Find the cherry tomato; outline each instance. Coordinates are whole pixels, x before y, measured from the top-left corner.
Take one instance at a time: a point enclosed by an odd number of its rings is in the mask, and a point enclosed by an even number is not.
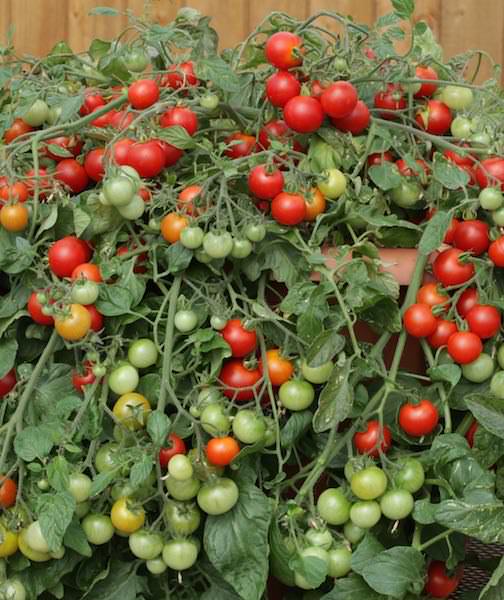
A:
[[[195,504],[170,501],[165,504],[163,513],[167,523],[169,531],[175,535],[187,536],[195,532],[198,528],[201,522],[201,514],[198,508]]]
[[[76,370],[72,370],[72,384],[75,389],[80,393],[84,393],[84,388],[83,386],[92,384],[96,381],[96,377],[93,372],[93,365],[88,361],[86,361],[83,366],[84,366],[84,372]]]
[[[134,367],[143,369],[152,366],[156,363],[158,356],[158,351],[154,342],[147,338],[140,338],[131,344],[128,350],[128,360]]]
[[[181,232],[188,226],[189,222],[185,217],[173,212],[164,217],[161,222],[161,232],[164,239],[171,244],[177,243],[180,239]]]
[[[374,98],[374,107],[384,110],[388,112],[380,112],[379,114],[382,119],[393,120],[398,117],[393,112],[402,110],[407,107],[407,102],[404,95],[404,91],[398,84],[388,83],[386,88],[387,89],[376,94]]]
[[[391,152],[387,151],[381,153],[373,153],[368,156],[367,161],[368,166],[380,165],[384,162],[393,162],[394,158]]]
[[[358,102],[358,94],[356,88],[350,83],[346,81],[338,81],[328,86],[322,93],[320,101],[323,109],[326,114],[335,119],[341,119],[350,115],[356,107]]]
[[[89,178],[96,182],[102,181],[105,173],[103,163],[105,152],[105,148],[96,148],[87,153],[84,162],[84,168]]]
[[[170,477],[178,481],[186,481],[192,479],[194,474],[194,470],[190,458],[183,454],[177,454],[171,458],[168,464],[168,472]]]
[[[472,448],[474,446],[475,438],[474,440],[477,430],[479,429],[479,425],[478,421],[474,420],[473,421],[467,432],[465,436],[467,440],[470,447]]]
[[[261,129],[259,133],[259,144],[262,149],[269,149],[272,140],[275,140],[284,144],[286,144],[291,140],[294,133],[288,127],[284,120],[272,120],[265,124]],[[294,150],[301,150],[299,143],[294,140],[293,144]]]
[[[271,204],[271,212],[274,219],[280,224],[288,226],[293,226],[303,221],[306,216],[306,210],[305,201],[302,195],[285,192],[280,192],[273,200]]]
[[[335,127],[344,132],[349,132],[355,135],[359,135],[369,126],[370,120],[370,112],[366,104],[362,100],[358,100],[352,112],[344,117],[336,119],[332,117],[331,121]]]
[[[349,520],[351,504],[343,492],[342,488],[329,488],[322,492],[317,501],[317,509],[320,516],[327,523],[331,525],[342,525]]]
[[[206,514],[217,516],[225,513],[232,509],[238,500],[239,494],[238,488],[234,481],[228,478],[220,478],[214,480],[210,480],[202,485],[197,496],[198,505]]]
[[[385,493],[380,500],[380,507],[383,515],[392,520],[400,520],[405,518],[410,515],[414,507],[414,499],[412,495],[409,491],[401,489],[393,489]]]
[[[196,313],[192,310],[180,310],[175,313],[174,321],[174,325],[176,330],[182,333],[187,333],[193,330],[196,326],[198,322],[198,318]]]
[[[437,327],[437,318],[433,315],[431,305],[415,303],[411,305],[404,314],[404,326],[409,335],[416,337],[426,337],[433,334]]]
[[[281,171],[276,168],[269,168],[264,165],[258,165],[251,170],[248,177],[248,185],[250,192],[258,198],[266,200],[272,199],[283,191],[284,183],[284,177]]]
[[[430,66],[418,65],[415,70],[415,74],[416,78],[421,79],[426,79],[435,81],[439,79],[437,72]],[[431,97],[438,87],[435,83],[427,83],[425,82],[420,85],[420,89],[414,94],[414,98]]]
[[[4,377],[0,378],[0,398],[3,398],[5,396],[13,389],[17,382],[16,372],[13,367]]]
[[[383,495],[387,488],[388,483],[386,474],[383,470],[375,466],[369,466],[353,474],[351,478],[351,487],[353,494],[362,500],[373,500]]]
[[[159,98],[160,93],[158,85],[155,80],[147,79],[142,79],[134,82],[128,87],[128,100],[135,109],[144,109],[153,105]]]
[[[39,292],[33,291],[30,296],[27,305],[27,309],[31,317],[34,322],[40,325],[45,325],[49,326],[54,324],[53,316],[44,314],[43,309],[43,305],[39,302],[38,298]]]
[[[484,159],[476,169],[476,175],[477,181],[481,188],[494,187],[499,188],[504,191],[504,159],[499,157],[494,157],[492,158]]]
[[[232,359],[226,361],[223,366],[219,375],[219,379],[225,387],[223,392],[226,397],[234,398],[238,401],[246,401],[254,398],[254,388],[261,378],[261,374],[259,368],[248,369],[243,363],[241,359]]]
[[[423,399],[416,403],[409,402],[402,405],[399,411],[399,424],[403,431],[412,437],[420,437],[431,434],[437,427],[439,420],[439,413],[437,408],[429,399]]]
[[[77,280],[82,279],[88,281],[92,281],[98,283],[102,282],[101,272],[99,266],[95,264],[86,262],[81,264],[74,268],[71,274],[72,280]]]
[[[408,491],[413,494],[421,489],[425,481],[425,472],[422,464],[419,460],[409,457],[401,458],[396,464],[399,470],[393,475],[394,483],[400,488]]]
[[[0,477],[0,508],[6,509],[14,505],[16,501],[17,489],[17,485],[12,479]]]
[[[164,169],[166,162],[166,157],[165,152],[161,145],[158,141],[153,140],[144,142],[138,142],[130,146],[127,156],[127,160],[126,164],[134,168],[141,177],[148,178],[156,177]]]
[[[455,322],[443,319],[437,319],[436,329],[427,339],[428,343],[434,348],[439,348],[447,345],[449,339],[452,334],[457,332],[458,330],[457,326]]]
[[[242,322],[238,319],[230,319],[220,333],[224,339],[229,345],[232,352],[232,356],[237,358],[246,356],[255,350],[257,345],[257,336],[255,330],[251,330],[243,326]]]
[[[11,185],[2,184],[0,188],[0,204],[3,200],[3,202],[13,201],[23,203],[28,199],[29,194],[29,190],[25,183],[21,182],[16,182]]]
[[[227,436],[226,437],[214,438],[207,443],[206,454],[209,462],[214,465],[221,466],[226,466],[230,464],[233,459],[237,456],[241,448],[234,438]]]
[[[173,433],[168,435],[167,441],[169,445],[162,448],[159,453],[159,461],[161,468],[165,469],[173,456],[180,454],[186,454],[186,447],[184,441],[180,437]]]
[[[459,223],[456,228],[453,240],[454,246],[464,251],[470,251],[477,256],[480,255],[487,250],[490,243],[488,225],[482,221],[476,220],[467,220]]]
[[[297,78],[291,73],[281,69],[269,77],[266,82],[266,96],[273,106],[280,107],[284,107],[287,102],[292,98],[299,95],[301,90],[301,85]]]
[[[140,506],[134,505],[130,499],[126,497],[120,498],[113,504],[110,517],[113,525],[116,529],[123,533],[130,534],[142,528],[145,521],[145,510]]]
[[[200,199],[203,188],[198,185],[193,185],[185,188],[178,194],[177,208],[186,214],[191,216],[200,214],[204,212],[204,209],[200,208],[197,203],[194,202],[195,199]]]
[[[108,516],[100,514],[89,514],[82,521],[81,525],[88,541],[89,542],[95,545],[102,545],[108,543],[112,538],[115,532],[114,527],[111,520]]]
[[[93,304],[85,305],[84,307],[90,315],[91,320],[91,324],[90,328],[94,331],[97,332],[103,329],[104,321],[103,315],[99,312]]]
[[[226,156],[232,159],[242,158],[251,154],[256,150],[256,137],[239,132],[237,132],[226,138],[226,143],[228,147],[225,152]]]
[[[96,109],[100,107],[105,106],[106,102],[102,95],[93,92],[89,90],[86,90],[83,103],[79,111],[81,116],[85,116],[91,113]]]
[[[165,87],[178,88],[189,86],[197,86],[199,82],[194,72],[194,65],[192,61],[188,61],[183,63],[171,65],[168,67],[167,72],[162,78],[161,85]]]
[[[491,377],[494,371],[494,362],[491,356],[482,352],[477,359],[470,363],[468,363],[462,366],[462,373],[467,380],[476,383],[482,383]]]
[[[465,364],[470,363],[477,359],[483,350],[483,346],[480,337],[472,332],[460,331],[453,334],[448,341],[448,353],[454,361],[460,364]]]
[[[221,259],[226,257],[232,252],[234,244],[231,234],[227,232],[218,233],[214,231],[209,231],[204,235],[203,242],[203,248],[207,255],[212,259]]]
[[[83,263],[87,262],[91,255],[91,250],[87,243],[74,236],[67,236],[53,243],[48,252],[49,265],[54,274],[60,277],[70,277],[74,269]]]
[[[190,136],[194,135],[198,129],[198,121],[196,113],[188,107],[178,106],[169,109],[160,116],[160,125],[162,128],[166,128],[174,126],[180,126],[184,128]]]
[[[442,306],[446,305],[449,301],[449,296],[445,293],[439,291],[439,287],[437,283],[432,282],[421,286],[417,293],[416,299],[418,303],[427,305],[433,307],[438,306]]]
[[[305,220],[310,222],[315,221],[317,217],[325,212],[327,204],[325,196],[322,193],[319,188],[313,188],[310,192],[309,197],[305,201]]]
[[[446,287],[451,286],[460,285],[468,281],[474,274],[475,269],[473,263],[469,262],[461,262],[459,257],[464,252],[457,248],[450,248],[440,253],[436,258],[433,264],[433,272],[435,277]]]
[[[234,417],[232,427],[234,436],[241,442],[247,444],[254,444],[264,439],[266,432],[266,422],[264,418],[253,411],[244,409],[239,411]]]
[[[462,317],[465,318],[471,309],[478,304],[479,295],[476,288],[467,288],[460,296],[456,306],[458,314]]]
[[[469,107],[472,103],[474,98],[473,91],[469,88],[454,85],[450,85],[443,88],[441,95],[441,99],[453,110],[463,110]]]
[[[284,119],[288,127],[299,133],[310,133],[315,131],[320,128],[324,120],[324,112],[319,101],[309,96],[295,96],[288,101],[284,107]]]
[[[310,383],[300,379],[290,379],[282,384],[279,389],[279,400],[284,407],[292,411],[299,411],[304,410],[310,406],[314,402],[315,396],[315,391],[313,387]]]
[[[304,378],[311,383],[318,384],[326,383],[329,379],[334,369],[334,365],[330,360],[316,367],[310,367],[304,359],[301,364],[301,372]]]
[[[115,393],[119,395],[123,395],[133,391],[137,388],[139,381],[139,375],[137,369],[127,362],[118,365],[110,374],[108,381],[109,388]]]
[[[303,41],[300,37],[290,32],[284,31],[280,31],[270,36],[266,42],[265,51],[266,57],[269,63],[279,69],[288,69],[302,64]]]
[[[4,205],[0,210],[0,222],[4,229],[10,232],[20,232],[25,230],[28,225],[29,215],[28,210],[24,204],[19,203],[19,204]]]
[[[84,306],[77,304],[71,304],[69,307],[69,312],[55,317],[54,321],[55,329],[62,338],[68,341],[77,341],[83,338],[88,332],[91,326],[91,316]]]
[[[162,140],[157,140],[157,144],[159,145],[163,152],[165,159],[165,167],[170,167],[177,163],[184,153],[184,151]]]
[[[8,144],[15,140],[15,139],[33,131],[33,127],[20,118],[16,118],[11,126],[5,131],[4,136],[4,140],[6,144]]]
[[[418,125],[429,133],[436,135],[444,135],[449,130],[452,120],[452,116],[449,106],[438,100],[429,100],[424,110],[419,112],[416,117],[416,121]]]
[[[461,566],[457,568],[456,572],[451,575],[448,574],[445,563],[437,560],[431,562],[428,568],[427,577],[427,582],[425,588],[425,592],[436,598],[448,598],[452,593],[456,591],[463,576],[463,567]]]
[[[353,504],[350,513],[350,519],[354,524],[363,529],[369,529],[375,526],[379,521],[382,515],[380,506],[378,502],[373,500],[371,501],[360,501]]]
[[[489,257],[494,264],[499,267],[504,267],[504,236],[501,236],[490,244],[488,251]]]
[[[64,159],[59,162],[56,168],[55,178],[65,184],[69,188],[72,193],[77,194],[83,191],[87,187],[89,179],[85,168],[74,159]]]
[[[477,304],[466,314],[466,319],[469,326],[469,330],[477,334],[480,338],[484,339],[491,338],[499,332],[501,325],[501,319],[500,312],[494,306]]]
[[[354,438],[354,443],[359,453],[364,454],[377,458],[380,452],[387,453],[392,444],[392,438],[390,430],[385,424],[382,429],[378,420],[372,420],[367,423],[366,430],[355,433]]]
[[[129,430],[134,431],[145,427],[147,418],[151,411],[151,406],[149,402],[143,395],[134,392],[130,392],[124,394],[118,399],[113,408],[113,414],[119,422]]]
[[[0,543],[0,558],[6,558],[15,554],[19,548],[18,541],[18,534],[14,531],[9,530],[4,524],[0,523],[0,539],[2,540]]]
[[[266,352],[266,363],[271,384],[275,386],[280,386],[291,378],[294,372],[294,367],[292,362],[282,356],[279,349],[271,349]],[[262,364],[261,369],[262,371]]]

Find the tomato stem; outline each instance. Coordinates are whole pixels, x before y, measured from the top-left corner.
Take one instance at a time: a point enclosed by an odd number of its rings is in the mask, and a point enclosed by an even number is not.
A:
[[[176,276],[170,289],[170,299],[168,309],[163,352],[163,357],[161,381],[162,381],[158,403],[158,410],[163,413],[166,407],[167,387],[170,383],[172,367],[171,362],[173,348],[174,330],[174,319],[177,307],[177,303],[181,286],[181,276]]]

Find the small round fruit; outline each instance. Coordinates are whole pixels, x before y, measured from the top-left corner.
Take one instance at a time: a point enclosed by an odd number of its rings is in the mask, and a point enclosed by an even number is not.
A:
[[[130,345],[128,352],[128,359],[131,364],[138,369],[139,368],[147,368],[154,365],[156,363],[158,356],[158,351],[154,342],[147,338],[143,338],[137,340]]]
[[[162,552],[163,560],[168,567],[174,570],[179,571],[187,570],[195,564],[199,552],[197,543],[193,539],[178,538],[169,541],[164,546]]]
[[[382,514],[381,511],[380,506],[377,501],[366,501],[356,502],[352,507],[350,511],[350,518],[354,524],[363,529],[369,529],[375,526],[380,520]]]
[[[132,392],[137,388],[139,381],[139,375],[137,370],[132,364],[124,363],[113,370],[109,377],[108,382],[109,387],[115,394],[122,395]]]
[[[193,468],[190,459],[184,454],[177,454],[171,458],[168,464],[168,471],[169,475],[178,481],[185,481],[191,479],[193,475]]]
[[[180,310],[175,314],[174,323],[175,327],[179,332],[183,333],[187,333],[193,330],[196,326],[198,322],[198,318],[195,312],[191,310]]]
[[[347,576],[351,569],[352,552],[345,546],[342,545],[329,551],[328,556],[328,575],[335,578]]]
[[[315,391],[312,385],[306,381],[296,379],[292,379],[280,385],[279,394],[279,398],[282,405],[286,408],[292,411],[299,411],[304,410],[312,404],[315,398]]]
[[[383,515],[392,520],[398,520],[406,518],[413,511],[414,505],[414,499],[412,495],[409,491],[401,489],[396,489],[388,491],[384,494],[380,501],[380,507]]]
[[[329,488],[320,495],[317,501],[317,509],[320,517],[330,525],[342,525],[348,521],[350,517],[351,504],[344,494],[342,488]]]
[[[371,466],[356,472],[352,477],[351,482],[351,488],[353,493],[359,498],[363,500],[373,500],[383,495],[387,487],[387,478],[383,470],[375,466]]]
[[[143,560],[153,560],[161,554],[163,549],[163,540],[161,535],[144,530],[138,530],[130,535],[128,541],[130,549],[133,555]]]
[[[90,496],[92,481],[88,476],[83,473],[74,473],[69,476],[68,490],[73,497],[77,503],[85,502]]]
[[[81,525],[88,541],[89,542],[95,545],[102,545],[108,543],[112,538],[115,531],[111,519],[107,515],[97,514],[89,514],[82,521]]]
[[[110,517],[113,525],[117,530],[123,533],[129,534],[133,533],[143,527],[145,520],[145,510],[141,507],[133,506],[131,500],[126,497],[120,498],[113,504]]]
[[[326,383],[329,379],[332,373],[334,368],[334,364],[330,361],[327,362],[317,367],[310,367],[305,360],[301,364],[301,372],[304,378],[308,381],[313,384],[321,384]]]

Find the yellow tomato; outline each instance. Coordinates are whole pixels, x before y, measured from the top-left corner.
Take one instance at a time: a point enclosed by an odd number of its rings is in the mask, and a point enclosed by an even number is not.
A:
[[[111,516],[112,523],[116,530],[124,534],[131,534],[143,527],[145,520],[145,512],[143,507],[136,505],[127,497],[122,497],[117,500],[112,507]]]
[[[18,548],[18,533],[9,530],[2,524],[0,524],[0,558],[8,557],[13,555],[17,552]]]
[[[71,304],[69,308],[69,313],[61,316],[57,316],[54,321],[56,330],[63,339],[70,341],[76,341],[82,339],[88,332],[91,326],[91,314],[85,307],[79,304]]]
[[[132,431],[145,427],[148,414],[151,412],[151,406],[149,402],[142,394],[131,392],[123,395],[118,399],[113,408],[113,413],[119,422],[128,429]]]

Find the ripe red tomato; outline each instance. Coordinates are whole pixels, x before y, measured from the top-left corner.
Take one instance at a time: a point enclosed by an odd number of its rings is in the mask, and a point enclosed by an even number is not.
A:
[[[500,185],[501,190],[504,190],[504,159],[499,157],[494,157],[483,160],[477,168],[476,173],[477,182],[481,188],[492,187],[497,187]]]
[[[226,325],[220,332],[225,341],[228,343],[231,349],[233,358],[243,357],[255,350],[257,345],[257,338],[256,331],[245,328],[239,319],[232,319],[227,321]]]
[[[97,117],[91,121],[91,125],[95,127],[101,128],[105,128],[109,126],[111,121],[111,118],[115,115],[116,111],[112,109]],[[92,110],[93,113],[98,111],[102,107],[98,107]]]
[[[388,151],[381,153],[374,153],[369,155],[367,161],[368,166],[380,165],[384,162],[392,162],[394,159],[392,153]]]
[[[450,336],[448,343],[448,352],[455,362],[462,364],[466,364],[476,360],[483,350],[483,346],[480,337],[473,332],[463,331],[459,331]]]
[[[128,111],[123,110],[121,111],[111,111],[109,114],[109,126],[113,128],[121,131],[127,129],[132,123],[134,119],[133,113]]]
[[[112,149],[113,158],[118,165],[123,165],[127,164],[127,157],[130,147],[136,142],[133,140],[128,138],[124,138],[113,144]]]
[[[266,96],[272,105],[278,107],[284,107],[287,102],[292,98],[299,95],[301,89],[301,85],[298,79],[291,73],[281,69],[269,77],[266,82]]]
[[[136,109],[144,109],[153,105],[159,98],[160,92],[159,87],[156,81],[149,79],[142,79],[134,82],[128,87],[128,102]]]
[[[59,162],[56,167],[55,178],[65,184],[70,189],[72,193],[77,194],[83,191],[87,187],[89,180],[87,173],[84,167],[74,159],[64,159]]]
[[[170,433],[167,439],[168,445],[160,449],[159,456],[159,461],[161,468],[166,469],[171,458],[178,454],[187,454],[186,446],[183,440],[179,436],[174,433]]]
[[[439,79],[436,71],[430,66],[418,65],[415,70],[415,74],[416,78],[421,79],[426,79],[435,81]],[[414,98],[429,97],[435,92],[437,88],[437,84],[433,83],[422,83],[419,90],[414,94]]]
[[[322,83],[318,80],[313,80],[310,85],[311,96],[319,100],[326,87],[322,85]]]
[[[194,135],[198,129],[198,121],[196,113],[188,107],[178,106],[169,109],[160,116],[160,125],[162,128],[166,128],[174,126],[180,126],[184,128],[190,136]]]
[[[147,269],[144,265],[148,259],[148,253],[142,253],[136,256],[135,265],[133,271],[141,274],[146,273]],[[131,248],[126,245],[123,245],[117,248],[116,252],[116,256],[122,256],[128,253],[132,250],[135,250],[137,246],[134,243]]]
[[[323,109],[326,114],[335,119],[341,119],[348,116],[353,112],[357,105],[358,99],[358,94],[356,88],[350,83],[346,81],[338,81],[328,86],[323,92],[320,101]]]
[[[479,424],[477,420],[473,420],[473,421],[467,432],[465,436],[467,440],[470,447],[472,448],[474,445],[474,438],[479,427]]]
[[[443,156],[448,160],[461,167],[473,167],[475,160],[473,156],[469,154],[462,155],[450,149],[445,149],[443,152]]]
[[[291,378],[294,373],[294,365],[290,360],[282,356],[281,351],[277,348],[275,349],[271,349],[266,352],[266,363],[271,384],[275,386],[280,386]],[[260,363],[260,369],[263,369],[261,361]]]
[[[91,113],[98,108],[106,105],[105,100],[101,94],[94,93],[88,90],[85,94],[84,100],[79,112],[81,116],[85,116]]]
[[[449,106],[438,100],[429,100],[424,110],[417,113],[416,120],[418,125],[429,133],[436,135],[444,135],[449,130],[452,120],[452,116]]]
[[[85,361],[83,365],[84,371],[74,369],[72,372],[72,384],[75,389],[80,393],[84,393],[84,389],[83,386],[92,384],[96,381],[96,377],[93,372],[93,365],[89,361]]]
[[[203,187],[197,185],[193,185],[185,188],[178,194],[177,207],[179,211],[192,216],[205,212],[204,208],[195,204],[194,200],[201,195]]]
[[[251,193],[258,198],[265,200],[272,199],[282,192],[284,184],[284,177],[281,171],[276,168],[269,168],[264,165],[258,165],[250,171],[248,179],[248,186]]]
[[[256,137],[240,132],[236,132],[227,138],[226,142],[229,146],[225,153],[229,158],[236,159],[251,155],[256,149]]]
[[[149,178],[155,177],[164,169],[166,162],[166,154],[158,141],[150,140],[152,141],[138,142],[130,147],[127,156],[127,164],[135,169],[141,177]]]
[[[490,338],[494,336],[499,332],[501,325],[501,316],[499,310],[493,306],[477,304],[467,313],[466,318],[470,330],[481,338],[484,339]]]
[[[424,160],[420,159],[416,159],[415,163],[419,166],[415,169],[412,169],[406,162],[404,159],[398,159],[395,163],[399,171],[403,176],[408,177],[418,177],[422,175],[422,169],[426,176],[428,176],[430,172],[430,168],[428,164]]]
[[[184,152],[183,150],[179,149],[174,146],[163,140],[156,140],[162,149],[164,153],[165,159],[165,167],[172,166],[177,163],[179,159],[183,156]]]
[[[504,267],[504,236],[502,236],[491,243],[489,247],[488,252],[489,257],[496,266],[500,267]]]
[[[452,593],[456,591],[463,576],[463,566],[459,567],[455,573],[451,576],[446,572],[446,563],[439,561],[432,561],[428,567],[427,580],[425,588],[425,592],[436,598],[448,598]]]
[[[288,101],[284,108],[284,119],[288,127],[299,133],[310,133],[319,129],[324,120],[324,112],[319,101],[309,96],[295,96]]]
[[[50,315],[45,315],[42,309],[43,307],[40,303],[37,298],[38,292],[33,291],[30,296],[27,305],[27,309],[31,317],[34,322],[41,325],[50,326],[54,324],[54,318]]]
[[[269,63],[279,69],[288,69],[302,64],[302,39],[298,36],[290,32],[280,31],[270,36],[266,42],[265,51],[266,57]]]
[[[284,120],[272,120],[265,124],[261,129],[258,136],[259,144],[262,149],[269,149],[271,140],[275,140],[280,142],[286,144],[293,135],[293,131],[288,128]],[[294,141],[294,149],[300,150],[300,146],[298,142]]]
[[[448,344],[448,340],[452,335],[458,331],[457,324],[452,321],[447,320],[443,319],[437,319],[437,323],[435,331],[427,338],[428,343],[434,348],[439,348]]]
[[[91,322],[90,329],[96,332],[98,332],[103,329],[104,319],[103,315],[99,312],[94,304],[84,305],[84,307],[89,313],[91,317]]]
[[[183,63],[168,66],[167,73],[162,77],[161,84],[164,87],[179,88],[189,86],[197,86],[199,83],[194,71],[194,65],[192,61],[188,61]]]
[[[359,135],[369,126],[370,120],[370,113],[366,104],[361,100],[359,100],[351,113],[344,117],[336,119],[332,118],[331,121],[335,127],[344,132],[349,132],[355,135]]]
[[[465,318],[471,309],[478,304],[479,295],[476,288],[467,288],[460,296],[456,306],[458,314],[463,318]]]
[[[386,88],[387,89],[376,94],[374,98],[374,107],[388,111],[379,113],[381,118],[389,120],[393,120],[398,117],[392,111],[404,110],[407,106],[407,102],[404,95],[404,91],[400,85],[388,83]]]
[[[50,178],[47,174],[47,170],[41,167],[38,171],[39,193],[39,199],[44,200],[47,194],[53,189],[53,185]],[[26,185],[28,189],[28,194],[33,195],[34,194],[36,178],[35,175],[35,169],[30,169],[26,174]]]
[[[463,284],[469,280],[474,274],[474,265],[470,262],[461,262],[459,258],[463,251],[457,248],[450,248],[440,253],[436,258],[433,265],[433,272],[436,279],[442,283],[445,287]]]
[[[105,148],[97,148],[92,150],[86,155],[84,163],[84,168],[89,178],[96,182],[100,182],[103,178],[105,173],[103,164],[105,152]]]
[[[240,450],[240,446],[236,440],[229,436],[225,436],[227,437],[213,438],[207,444],[206,452],[209,463],[218,466],[228,466],[238,454]]]
[[[25,183],[21,182],[16,182],[10,185],[5,182],[5,184],[2,182],[0,189],[0,203],[12,201],[23,203],[28,199],[29,193],[29,188]]]
[[[13,367],[4,377],[0,379],[0,398],[3,398],[5,396],[13,389],[17,382],[16,372]]]
[[[0,508],[6,509],[14,505],[16,501],[17,489],[17,485],[12,479],[8,478],[0,478]]]
[[[433,282],[421,286],[417,293],[416,300],[419,303],[428,305],[432,307],[441,305],[446,306],[449,300],[448,294],[440,292],[438,284]]]
[[[469,251],[476,255],[480,255],[488,249],[490,243],[489,234],[489,227],[485,222],[478,220],[469,220],[458,223],[454,233],[453,242],[454,246],[464,251]]]
[[[365,454],[377,458],[381,452],[386,454],[392,445],[392,436],[389,428],[386,424],[382,428],[378,420],[372,420],[367,423],[366,431],[360,431],[354,434],[354,443],[357,450],[360,454]]]
[[[46,140],[44,143],[45,146],[44,151],[46,155],[56,161],[61,161],[64,157],[52,152],[48,146],[56,146],[70,153],[75,157],[79,155],[83,146],[82,140],[77,136],[71,135],[73,136],[60,136]]]
[[[439,413],[437,408],[429,399],[423,399],[416,403],[409,402],[402,405],[399,411],[399,424],[403,431],[412,437],[420,437],[431,434],[437,427],[439,420]]]
[[[223,393],[227,397],[236,399],[236,401],[246,401],[254,398],[254,388],[261,378],[260,370],[257,368],[248,369],[243,363],[242,359],[232,359],[226,361],[223,366],[219,375],[219,379],[222,383],[224,387]]]
[[[33,128],[26,123],[20,118],[16,118],[11,126],[5,131],[4,136],[4,141],[8,144],[15,140],[16,138],[24,135],[34,130]]]
[[[74,236],[67,236],[51,244],[48,252],[49,266],[53,273],[60,277],[70,277],[74,269],[83,263],[88,262],[91,255],[91,250],[88,244],[84,241]]]
[[[416,303],[407,308],[404,314],[404,327],[409,334],[415,337],[425,337],[429,336],[435,332],[437,325],[437,318],[433,315],[431,305]]]
[[[299,194],[294,194],[286,192],[282,192],[273,199],[271,206],[271,213],[274,219],[279,223],[283,225],[292,226],[298,224],[304,220],[306,215],[306,210],[305,199]]]

